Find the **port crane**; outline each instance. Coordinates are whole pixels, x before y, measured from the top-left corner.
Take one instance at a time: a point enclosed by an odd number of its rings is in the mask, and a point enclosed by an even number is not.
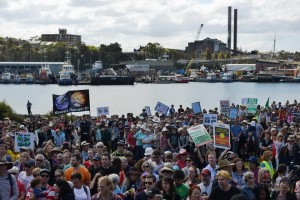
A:
[[[190,74],[190,68],[192,64],[195,59],[191,59],[187,66],[185,71],[187,71],[185,73],[188,77]],[[203,25],[204,24],[201,24],[197,32],[196,38],[195,38],[194,42],[198,40],[200,36]],[[196,58],[197,56],[197,51],[196,53]]]

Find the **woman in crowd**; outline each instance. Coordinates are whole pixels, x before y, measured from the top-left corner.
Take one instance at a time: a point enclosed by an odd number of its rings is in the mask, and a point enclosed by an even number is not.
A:
[[[123,195],[119,186],[120,179],[118,175],[116,174],[110,174],[108,177],[111,181],[113,185],[113,190],[112,188],[113,193],[118,195],[122,197],[123,199]]]
[[[271,200],[270,196],[270,192],[267,186],[263,184],[262,184],[258,185],[258,186],[254,188],[254,192],[256,196],[256,199],[259,200]]]
[[[152,162],[150,162],[147,160],[148,161],[144,161],[142,165],[142,169],[144,173],[145,172],[149,174],[153,174],[155,176],[156,180],[159,180],[159,176],[158,175],[154,173],[154,168],[152,164]]]
[[[233,181],[237,183],[236,187],[240,188],[239,189],[245,185],[246,184],[244,179],[243,177],[245,172],[246,172],[243,164],[243,160],[239,158],[235,158],[237,159],[234,159],[232,165],[233,163],[232,170],[232,175]]]
[[[30,160],[30,157],[28,153],[26,152],[22,152],[20,155],[19,159],[14,162],[14,166],[17,166],[20,170],[20,172],[25,170],[24,166],[27,161]]]
[[[168,130],[166,127],[163,127],[161,136],[160,137],[161,151],[163,152],[167,151],[168,147],[168,143],[167,140],[168,140],[167,136],[169,131]]]
[[[201,195],[201,190],[198,186],[194,185],[195,186],[190,187],[189,191],[189,195],[188,200],[204,200]]]
[[[190,187],[194,185],[196,185],[200,183],[199,175],[196,167],[195,166],[191,166],[188,171],[188,177],[185,183],[187,185]]]
[[[166,177],[162,178],[162,191],[163,199],[168,200],[180,200],[180,197],[176,194],[175,189],[174,182],[173,178],[169,177]]]
[[[68,182],[62,179],[58,179],[55,184],[54,188],[57,195],[57,200],[75,200],[75,197],[73,191]]]
[[[271,161],[272,159],[272,152],[270,151],[264,151],[262,156],[263,160],[260,165],[261,168],[265,168],[270,172],[271,176],[271,178],[273,177],[275,170],[274,172],[274,168]]]
[[[140,171],[139,173],[136,167],[131,167],[128,173],[127,173],[121,189],[122,193],[123,193],[124,197],[125,200],[133,200],[136,191],[141,188]]]
[[[275,158],[276,162],[276,169],[278,169],[279,165],[279,154],[281,150],[281,148],[285,145],[284,138],[283,134],[281,133],[280,133],[276,136],[276,140],[274,145],[275,147],[276,154]]]

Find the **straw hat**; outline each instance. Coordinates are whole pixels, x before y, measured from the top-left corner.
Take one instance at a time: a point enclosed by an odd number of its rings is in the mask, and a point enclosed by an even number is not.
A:
[[[226,167],[230,167],[230,162],[226,159],[224,159],[218,162],[218,169],[217,167],[216,172],[217,170],[221,170]]]
[[[11,169],[13,167],[13,163],[12,162],[8,162],[5,158],[1,158],[0,161],[0,165],[6,165],[7,166],[7,170]]]

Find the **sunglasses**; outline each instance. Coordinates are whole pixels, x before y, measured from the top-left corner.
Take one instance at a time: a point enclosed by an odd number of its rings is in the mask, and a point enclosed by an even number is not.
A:
[[[35,161],[38,162],[43,162],[43,160],[36,159]]]
[[[154,183],[152,182],[144,182],[144,184],[149,184],[150,185]]]
[[[43,178],[49,178],[49,175],[39,175]]]
[[[263,181],[264,184],[270,184],[270,181]]]
[[[151,166],[143,166],[143,168],[149,168]]]
[[[103,148],[103,146],[97,146],[97,148]]]

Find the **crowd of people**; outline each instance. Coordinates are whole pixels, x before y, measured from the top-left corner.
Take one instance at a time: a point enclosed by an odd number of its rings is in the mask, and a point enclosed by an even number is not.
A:
[[[145,109],[136,117],[131,113],[120,116],[116,115],[92,117],[88,115],[81,116],[72,121],[64,116],[49,118],[38,115],[31,115],[22,122],[17,122],[6,117],[0,120],[1,137],[0,142],[0,200],[74,200],[142,200],[146,199],[157,200],[220,200],[256,200],[285,199],[289,200],[300,199],[300,104],[295,100],[292,104],[288,101],[284,104],[274,102],[268,107],[257,106],[256,114],[248,114],[245,106],[232,104],[231,106],[239,109],[236,119],[229,119],[227,115],[219,112],[217,108],[210,110],[204,110],[200,113],[194,114],[190,108],[184,108],[181,104],[177,110],[173,104],[166,115],[156,113],[152,116],[148,116]],[[205,113],[218,114],[218,123],[229,124],[231,149],[225,149],[215,148],[212,143],[196,147],[188,132],[189,128],[203,123],[203,117]],[[19,136],[21,132],[31,133],[35,148],[21,147],[16,151],[15,138]],[[213,131],[212,126],[206,126],[208,132],[213,138]]]

